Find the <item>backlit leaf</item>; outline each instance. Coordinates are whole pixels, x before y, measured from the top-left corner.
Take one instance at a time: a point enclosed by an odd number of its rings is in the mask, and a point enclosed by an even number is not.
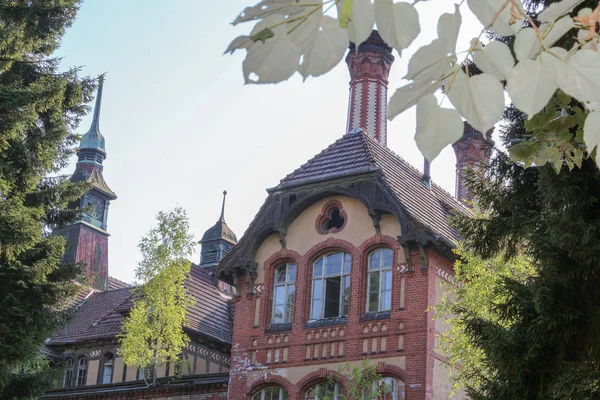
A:
[[[591,153],[594,148],[600,144],[600,112],[594,111],[589,113],[586,119],[584,126],[584,134],[583,138],[587,148],[588,153]],[[597,163],[600,157],[596,157]]]
[[[477,130],[484,133],[493,127],[496,122],[501,118],[504,108],[504,94],[503,87],[499,80],[490,74],[485,73],[469,77],[460,69],[450,87],[450,77],[446,87],[446,93],[450,101],[461,115]]]
[[[396,90],[389,100],[387,111],[388,119],[391,120],[406,110],[417,104],[418,101],[425,95],[433,94],[440,86],[440,82],[430,82],[422,81],[424,82],[410,83]]]
[[[555,20],[569,12],[576,6],[585,0],[565,0],[551,4],[539,14],[538,19],[541,22],[551,22]]]
[[[523,28],[516,36],[514,46],[514,50],[517,60],[533,59],[538,52],[541,46],[538,38],[533,28]]]
[[[456,45],[460,28],[461,27],[462,19],[460,12],[459,5],[455,3],[455,13],[445,13],[439,18],[437,28],[438,37],[442,40],[448,53],[456,53]]]
[[[264,42],[258,41],[254,42],[247,50],[247,54],[242,66],[245,80],[246,83],[256,83],[260,84],[269,83],[276,83],[286,80],[294,74],[298,67],[299,61],[301,55],[300,50],[292,41],[286,31],[285,25],[280,25],[271,29],[274,36]],[[284,16],[274,15],[265,19],[257,24],[252,32],[251,36],[263,30],[265,26],[273,26],[285,20]],[[252,79],[254,73],[257,77]]]
[[[478,68],[485,72],[490,74],[501,80],[506,80],[510,72],[514,65],[514,59],[507,45],[498,41],[492,41],[482,49],[477,49],[473,54],[473,58]]]
[[[467,0],[468,5],[471,10],[480,21],[482,25],[487,26],[493,20],[496,13],[506,4],[506,0]],[[511,24],[513,18],[510,11],[510,1],[496,19],[491,29],[498,34],[504,36],[510,36],[515,34],[520,30],[522,23],[522,18]],[[517,0],[518,3],[522,9],[522,4],[521,0]]]
[[[413,5],[405,2],[393,3],[393,0],[375,0],[375,19],[379,33],[384,41],[399,52],[409,46],[420,33],[419,16],[417,11]]]
[[[317,24],[316,30],[309,26],[310,32],[306,40],[301,42],[300,49],[303,55],[303,60],[298,70],[305,79],[309,76],[318,76],[327,72],[340,62],[344,55],[348,46],[349,39],[347,30],[340,27],[338,21],[332,17],[316,14]]]
[[[583,102],[600,102],[600,68],[600,53],[592,50],[582,49],[566,60],[561,63],[556,63],[555,68],[558,87],[568,94]]]
[[[439,107],[435,96],[431,95],[425,95],[417,104],[416,127],[415,140],[418,147],[427,160],[432,161],[438,156],[442,149],[462,138],[464,125],[460,116],[456,110],[443,108]]]
[[[354,43],[358,46],[368,38],[373,30],[374,20],[374,8],[372,2],[369,0],[342,0],[337,4],[341,27],[343,22],[341,19],[348,1],[352,1],[352,5],[349,16],[349,20],[347,26],[348,33],[350,41]]]
[[[557,88],[553,69],[543,63],[539,60],[535,61],[531,60],[522,60],[511,70],[507,83],[507,90],[514,105],[520,110],[524,112],[530,117],[536,114],[544,108],[553,95]]]
[[[245,35],[241,35],[241,36],[236,37],[228,46],[226,50],[225,50],[223,54],[224,54],[228,53],[233,54],[235,50],[242,49],[246,49],[250,47],[253,42],[251,38],[249,36]]]
[[[448,73],[456,61],[456,56],[449,55],[444,41],[440,39],[436,39],[428,45],[424,46],[417,50],[410,60],[408,66],[408,70],[404,79],[411,79],[420,82],[426,81],[429,82],[439,79]]]

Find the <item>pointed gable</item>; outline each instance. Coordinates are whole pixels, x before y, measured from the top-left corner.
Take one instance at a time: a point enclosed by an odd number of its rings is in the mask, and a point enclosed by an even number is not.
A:
[[[364,133],[360,131],[356,133],[348,133],[281,180],[279,185],[271,190],[280,190],[296,186],[363,173],[377,171],[383,175],[386,185],[415,221],[428,228],[436,234],[443,235],[446,239],[453,240],[458,238],[456,231],[449,225],[448,218],[452,210],[465,211],[465,207],[446,191],[433,183],[430,190],[423,182],[422,173],[392,151]]]
[[[281,180],[276,189],[280,189],[307,183],[373,171],[377,170],[371,155],[364,133],[360,132],[358,133],[348,133]]]

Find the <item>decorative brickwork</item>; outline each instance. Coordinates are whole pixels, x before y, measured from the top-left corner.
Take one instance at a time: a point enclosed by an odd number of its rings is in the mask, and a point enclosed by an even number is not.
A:
[[[389,72],[394,59],[391,52],[391,48],[382,40],[377,31],[373,31],[370,37],[356,48],[354,44],[350,44],[350,50],[346,58],[351,77],[347,123],[347,132],[359,128],[364,130],[369,135],[385,146],[387,142],[386,120],[387,116],[387,88]]]
[[[488,159],[486,152],[488,145],[492,143],[491,138],[493,128],[484,135],[472,127],[466,122],[464,122],[464,134],[453,146],[456,157],[456,181],[455,194],[457,199],[465,204],[469,204],[473,201],[473,197],[467,188],[464,174],[467,169],[481,167]]]
[[[453,271],[451,262],[436,253],[426,250],[429,269],[421,269],[422,258],[418,247],[409,251],[414,267],[413,271],[404,270],[404,248],[392,236],[378,234],[355,246],[347,241],[331,238],[318,242],[302,255],[290,249],[283,249],[272,254],[260,268],[264,268],[264,291],[261,297],[266,297],[268,305],[261,307],[258,327],[253,324],[257,294],[246,296],[247,285],[241,281],[242,294],[236,298],[233,341],[234,350],[230,381],[230,399],[247,399],[248,395],[268,383],[280,385],[287,390],[292,400],[303,400],[305,390],[329,374],[336,374],[340,364],[346,362],[359,363],[365,357],[377,363],[379,372],[385,376],[393,376],[405,382],[408,400],[425,400],[433,398],[434,342],[435,325],[428,307],[434,304],[438,270]],[[319,320],[318,324],[309,323],[309,318],[313,261],[331,251],[344,251],[352,256],[350,305],[348,317],[329,320]],[[365,313],[367,265],[368,255],[381,247],[393,249],[393,284],[392,307],[389,312]],[[295,262],[297,266],[295,309],[292,325],[286,331],[269,333],[271,308],[270,303],[273,293],[273,270],[283,262]]]

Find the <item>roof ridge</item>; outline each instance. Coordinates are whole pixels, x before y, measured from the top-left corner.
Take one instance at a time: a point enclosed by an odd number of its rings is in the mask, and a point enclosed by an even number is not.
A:
[[[297,168],[293,171],[280,180],[280,184],[284,181],[291,177],[298,171],[310,164],[311,161],[317,158],[322,155],[336,145],[345,138],[348,133],[346,133],[334,142],[310,158]]]

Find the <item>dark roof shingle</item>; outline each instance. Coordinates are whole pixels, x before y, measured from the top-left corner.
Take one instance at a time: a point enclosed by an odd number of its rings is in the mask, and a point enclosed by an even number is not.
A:
[[[60,345],[104,338],[113,338],[120,334],[123,315],[133,306],[132,295],[134,287],[126,287],[119,289],[94,293],[86,298],[78,307],[69,323],[51,338],[47,345]],[[200,267],[192,264],[191,272],[185,283],[186,289],[196,300],[194,306],[188,310],[188,319],[186,327],[194,332],[206,335],[227,343],[231,342],[232,327],[231,312],[231,297],[219,290],[218,281]]]
[[[279,185],[274,189],[283,189],[322,180],[362,173],[378,171],[382,174],[389,188],[406,209],[411,217],[434,232],[451,240],[458,239],[456,231],[449,225],[448,220],[449,213],[453,210],[465,211],[465,207],[450,194],[437,185],[432,183],[430,190],[425,184],[419,171],[389,149],[363,133],[348,133],[281,180]]]

